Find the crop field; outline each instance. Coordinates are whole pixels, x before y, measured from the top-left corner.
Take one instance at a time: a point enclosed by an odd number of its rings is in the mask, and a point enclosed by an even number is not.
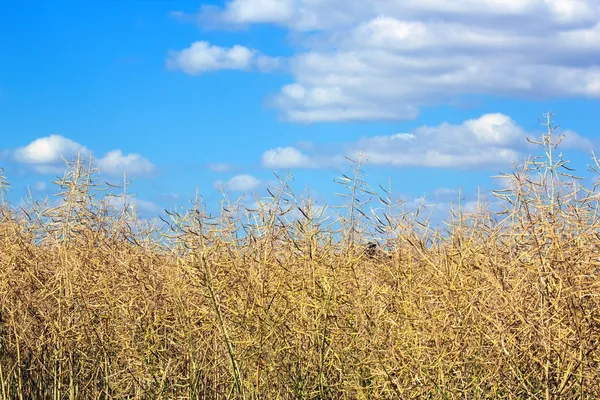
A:
[[[193,201],[186,210],[170,210],[159,224],[141,220],[132,208],[103,195],[106,188],[95,180],[96,170],[86,159],[69,162],[64,177],[56,182],[59,204],[32,201],[28,207],[18,207],[3,200],[0,206],[0,398],[5,399],[263,399],[600,399],[600,226],[597,188],[583,186],[559,155],[560,142],[550,128],[537,142],[541,158],[531,158],[507,173],[494,198],[502,209],[492,212],[483,201],[476,209],[465,209],[458,203],[445,225],[435,228],[421,211],[407,210],[386,187],[371,188],[363,179],[361,160],[355,160],[352,171],[338,179],[346,207],[328,210],[292,193],[285,178],[251,209],[225,197],[219,214],[211,215],[201,201]],[[1,189],[8,189],[8,177],[0,180]]]

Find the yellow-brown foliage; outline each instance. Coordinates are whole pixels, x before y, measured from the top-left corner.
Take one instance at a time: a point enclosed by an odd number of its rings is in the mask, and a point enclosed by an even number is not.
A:
[[[115,398],[359,399],[460,398],[600,398],[600,261],[597,195],[580,188],[567,191],[557,175],[564,162],[553,160],[550,131],[540,143],[547,152],[546,164],[530,161],[514,172],[511,188],[497,194],[508,207],[504,214],[494,215],[482,207],[476,213],[457,212],[445,232],[433,230],[410,214],[398,212],[389,192],[374,197],[385,209],[364,213],[360,196],[371,193],[361,180],[358,166],[354,176],[342,178],[350,202],[337,233],[311,201],[296,201],[291,197],[285,180],[269,201],[259,202],[258,211],[246,211],[237,203],[224,202],[220,217],[210,217],[197,202],[185,212],[171,212],[167,227],[143,226],[128,206],[119,211],[94,198],[93,168],[77,160],[59,184],[63,201],[59,206],[33,205],[27,210],[15,210],[3,201],[0,216],[0,394],[3,399]],[[385,240],[381,250],[367,255],[360,245],[375,233]]]

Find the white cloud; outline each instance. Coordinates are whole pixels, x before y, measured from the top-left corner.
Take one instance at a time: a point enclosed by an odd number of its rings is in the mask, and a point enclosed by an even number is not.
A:
[[[42,192],[46,190],[48,185],[47,184],[46,182],[42,181],[37,181],[39,182],[35,182],[32,187],[33,189],[34,190],[38,192]]]
[[[286,68],[286,59],[282,57],[272,57],[263,55],[259,55],[255,60],[257,69],[262,72],[271,72],[281,70]]]
[[[526,137],[534,137],[538,135],[526,131],[509,117],[500,113],[484,114],[476,119],[468,120],[456,126],[446,123],[434,127],[424,126],[419,127],[409,134],[401,134],[364,138],[349,146],[350,152],[355,155],[361,150],[369,163],[398,166],[415,166],[461,168],[503,165],[520,160],[522,152],[527,146]],[[586,140],[572,131],[570,141],[565,142],[563,148],[584,148]]]
[[[528,147],[526,137],[536,138],[539,134],[527,132],[508,116],[500,113],[492,113],[454,125],[445,123],[435,126],[421,126],[409,133],[402,133],[366,137],[340,147],[335,154],[323,154],[314,149],[303,153],[293,148],[280,148],[269,150],[263,154],[263,166],[281,166],[292,165],[298,168],[331,166],[333,162],[344,162],[343,154],[356,158],[361,152],[367,163],[379,165],[454,168],[490,167],[504,165],[520,160],[523,156],[523,151]],[[572,131],[565,131],[566,138],[560,147],[567,149],[589,150],[593,147],[591,142]]]
[[[219,181],[214,182],[216,188],[222,187],[227,190],[234,192],[246,192],[251,191],[257,188],[261,183],[258,179],[251,175],[245,174],[237,175],[225,182]]]
[[[261,54],[257,51],[240,45],[234,45],[231,49],[213,45],[205,41],[198,41],[193,43],[189,47],[179,51],[172,50],[168,53],[166,64],[169,69],[180,70],[191,75],[198,75],[212,71],[227,69],[232,70],[257,70],[261,72],[274,72],[288,68],[287,58],[279,57],[273,57]]]
[[[79,153],[85,156],[89,154],[89,150],[80,144],[64,137],[60,135],[51,135],[49,136],[40,138],[33,141],[26,146],[16,149],[13,154],[14,159],[18,162],[30,165],[35,170],[41,173],[50,173],[60,170],[60,165],[64,163],[63,158],[67,159],[68,161]]]
[[[588,151],[593,148],[593,144],[590,140],[579,135],[575,132],[571,130],[565,130],[562,134],[564,137],[562,141],[560,146],[564,148],[569,148],[576,149],[584,151]]]
[[[153,164],[139,154],[130,154],[124,155],[121,150],[114,150],[107,153],[97,161],[98,166],[103,173],[116,176],[126,174],[128,175],[139,176],[151,174],[155,169]]]
[[[226,163],[209,163],[208,166],[209,169],[214,172],[227,172],[232,170],[235,168],[232,164]]]
[[[257,22],[278,22],[287,20],[293,16],[294,11],[294,0],[246,0],[242,1],[237,0],[228,2],[223,18],[227,21],[242,23]]]
[[[254,64],[256,56],[256,52],[238,44],[230,48],[225,48],[212,45],[205,41],[197,41],[187,48],[180,51],[171,51],[167,59],[167,67],[173,69],[179,69],[186,73],[195,75],[210,71],[223,69],[242,70],[248,69]]]
[[[445,202],[450,202],[455,201],[459,199],[459,195],[464,196],[459,189],[447,188],[437,188],[430,192],[428,197],[436,201]]]
[[[221,21],[218,22],[231,24],[270,23],[289,27],[300,31],[318,30],[325,26],[344,26],[350,24],[356,20],[358,15],[370,14],[373,10],[371,4],[367,1],[328,0],[324,1],[304,0],[233,0],[227,2],[223,10],[213,7],[203,7],[200,16],[201,21],[207,16]]]
[[[123,208],[126,203],[128,207],[134,206],[138,211],[142,211],[147,213],[156,214],[162,211],[163,209],[161,206],[153,202],[137,198],[137,197],[118,195],[104,196],[104,200],[111,206],[118,210],[124,209]]]
[[[288,120],[303,122],[359,120],[411,119],[416,117],[422,106],[459,101],[462,95],[497,95],[529,98],[600,97],[600,2],[581,0],[458,0],[452,1],[438,0],[231,0],[221,9],[210,8],[210,17],[232,24],[266,23],[282,25],[295,34],[296,48],[302,49],[286,61],[294,81],[283,87],[269,102],[279,108]]]
[[[308,168],[315,167],[316,163],[311,158],[294,147],[279,147],[277,148],[268,150],[263,153],[262,158],[262,166],[268,168]]]
[[[600,12],[600,5],[596,2],[584,0],[511,0],[507,1],[489,0],[455,0],[451,2],[444,0],[323,0],[319,1],[309,0],[229,0],[221,11],[221,17],[228,21],[242,24],[255,23],[276,23],[297,31],[334,30],[354,25],[368,19],[383,15],[389,15],[397,17],[401,15],[412,18],[422,18],[435,16],[441,19],[477,17],[480,25],[487,25],[491,22],[508,19],[522,19],[545,18],[545,24],[576,26],[582,23],[597,23],[597,17]],[[538,29],[535,25],[521,29]],[[177,16],[181,17],[184,13],[178,12]],[[212,8],[206,10],[213,12]]]
[[[76,157],[78,153],[83,157],[88,157],[93,154],[88,148],[76,142],[59,135],[52,135],[40,138],[23,147],[18,148],[12,153],[14,160],[20,163],[28,165],[37,172],[45,174],[50,173],[59,173],[63,171],[65,166],[63,158],[69,161]],[[121,150],[113,150],[93,162],[105,173],[111,175],[121,175],[126,172],[129,175],[146,175],[152,173],[155,168],[153,164],[139,154],[130,154],[124,155]]]
[[[159,205],[151,201],[144,200],[140,199],[136,199],[136,207],[137,207],[141,210],[152,213],[158,213],[164,210],[163,209],[163,208]]]

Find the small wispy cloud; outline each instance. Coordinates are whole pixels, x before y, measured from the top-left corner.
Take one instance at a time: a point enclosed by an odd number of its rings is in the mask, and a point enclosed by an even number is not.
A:
[[[33,188],[36,191],[41,192],[46,190],[48,186],[46,182],[42,181],[37,181],[39,182],[34,183]]]
[[[233,164],[225,163],[209,163],[208,165],[208,169],[214,172],[227,172],[231,171],[235,169],[235,167]]]

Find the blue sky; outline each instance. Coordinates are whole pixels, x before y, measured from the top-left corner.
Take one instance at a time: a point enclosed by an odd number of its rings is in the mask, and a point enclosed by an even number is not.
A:
[[[308,185],[320,202],[335,202],[333,178],[351,167],[342,158],[363,151],[369,160],[365,168],[370,183],[386,185],[390,177],[397,192],[413,200],[426,195],[434,202],[447,203],[449,190],[461,189],[472,199],[480,185],[485,191],[497,186],[489,176],[508,170],[529,152],[524,139],[541,133],[538,117],[551,110],[567,137],[563,151],[577,167],[585,167],[597,140],[600,87],[600,2],[596,0],[526,0],[499,2],[490,0],[326,0],[138,1],[93,1],[33,0],[3,3],[0,23],[0,165],[11,183],[10,200],[25,198],[28,186],[39,198],[54,192],[49,182],[61,173],[61,155],[68,158],[81,151],[93,154],[105,180],[120,182],[123,172],[134,178],[140,206],[148,214],[193,197],[197,187],[209,204],[221,198],[215,187],[221,185],[234,195],[260,193],[274,180],[273,172],[292,172],[299,193]]]

